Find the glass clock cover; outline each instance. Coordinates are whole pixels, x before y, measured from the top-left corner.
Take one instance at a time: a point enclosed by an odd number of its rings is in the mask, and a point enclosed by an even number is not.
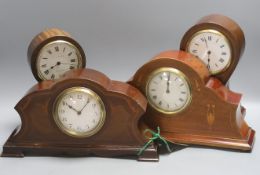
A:
[[[87,88],[83,87],[75,87],[64,90],[58,97],[54,109],[54,118],[56,123],[62,131],[69,135],[79,137],[87,137],[93,135],[99,131],[104,124],[105,116],[105,108],[103,103],[99,96],[93,91]]]
[[[226,37],[221,33],[215,30],[203,30],[194,34],[190,40],[188,46],[187,50],[190,54],[191,53],[201,59],[207,66],[207,67],[211,73],[212,74],[216,74],[222,72],[226,70],[230,64],[231,60],[231,52],[230,45]]]
[[[72,44],[66,41],[61,40],[57,40],[49,43],[42,48],[39,53],[38,58],[36,62],[38,74],[41,79],[46,80],[52,80],[60,78],[63,74],[69,70],[78,68],[82,67],[82,57],[80,53],[76,47]]]
[[[146,94],[148,98],[148,100],[152,107],[153,107],[157,110],[163,113],[168,113],[170,114],[179,112],[186,108],[189,103],[191,99],[191,94],[189,82],[187,80],[184,74],[178,70],[173,68],[159,68],[152,73],[147,83],[146,92]]]

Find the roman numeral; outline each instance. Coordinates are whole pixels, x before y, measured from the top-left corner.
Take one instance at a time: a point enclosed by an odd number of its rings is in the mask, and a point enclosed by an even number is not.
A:
[[[49,70],[44,71],[45,74],[48,75],[49,74]]]
[[[225,46],[226,45],[221,45],[220,48],[224,48]]]
[[[50,54],[52,54],[51,50],[46,51]]]
[[[182,91],[181,94],[186,94],[186,92],[184,91]]]
[[[44,64],[40,66],[43,68],[47,68],[45,67],[48,65]]]
[[[159,103],[160,107],[162,105],[162,101],[160,101]]]
[[[63,51],[64,53],[66,48],[64,46]]]
[[[151,91],[156,91],[156,89],[151,89]]]
[[[197,43],[194,44],[197,46],[199,46],[199,44]]]
[[[220,57],[219,62],[223,63],[225,61],[222,57],[221,59]]]
[[[222,52],[221,55],[227,55],[227,53],[226,52]]]
[[[184,85],[183,83],[179,85],[180,87]]]
[[[43,58],[41,59],[49,59],[45,57]]]
[[[205,42],[205,38],[200,38],[202,42]]]
[[[179,97],[179,101],[184,102],[184,99],[180,98]]]
[[[208,41],[211,41],[212,40],[212,36],[208,36]]]
[[[156,94],[155,96],[152,97],[155,101],[157,98]]]
[[[71,62],[76,62],[76,59],[71,59]]]
[[[51,76],[51,79],[54,79],[55,77],[55,75],[53,73]]]
[[[76,67],[70,66],[70,69],[74,69]]]
[[[197,50],[192,50],[192,53],[196,54],[197,52]]]
[[[72,55],[72,52],[71,52],[67,55],[70,56]]]
[[[59,47],[57,45],[55,48],[56,53],[57,52],[59,52]]]

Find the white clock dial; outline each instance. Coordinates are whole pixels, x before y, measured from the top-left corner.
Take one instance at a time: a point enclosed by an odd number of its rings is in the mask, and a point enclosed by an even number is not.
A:
[[[179,112],[187,107],[191,99],[191,93],[189,84],[183,73],[176,69],[172,68],[161,68],[157,70],[156,70],[152,73],[150,78],[147,83],[146,92],[146,94],[148,98],[149,103],[157,110],[163,113],[168,113],[170,114]]]
[[[39,76],[44,80],[58,79],[59,78],[66,72],[69,70],[82,67],[82,58],[78,50],[75,46],[70,43],[66,41],[59,40],[50,43],[44,46],[40,51],[36,61],[37,69]]]
[[[105,115],[105,110],[104,105],[100,98],[96,93],[89,89],[81,87],[75,87],[66,90],[58,97],[57,102],[55,106],[54,117],[57,124],[64,132],[70,135],[80,137],[85,137],[90,136],[94,134],[99,131],[104,123]]]
[[[216,74],[224,71],[230,65],[231,59],[231,51],[229,43],[227,39],[224,35],[219,32],[215,30],[203,30],[199,32],[198,32],[193,36],[189,42],[188,47],[188,52],[191,53],[201,59],[207,66],[207,67],[211,73],[212,74]]]

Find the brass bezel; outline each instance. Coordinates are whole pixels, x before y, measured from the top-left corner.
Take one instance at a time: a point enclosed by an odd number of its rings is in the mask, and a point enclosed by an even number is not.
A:
[[[40,70],[39,59],[39,55],[43,52],[44,48],[48,47],[50,45],[57,43],[61,43],[65,44],[64,43],[72,47],[76,50],[76,54],[78,59],[78,63],[77,68],[82,68],[82,61],[83,63],[82,59],[83,59],[81,54],[80,53],[79,49],[73,44],[72,43],[65,40],[54,40],[56,41],[52,41],[48,43],[42,47],[37,55],[36,60],[36,67],[37,73],[40,79],[45,80],[49,80],[45,78],[43,74]]]
[[[70,136],[80,138],[84,138],[92,136],[97,133],[101,129],[105,122],[106,114],[105,106],[103,102],[99,96],[92,90],[88,88],[84,87],[73,87],[63,90],[56,98],[53,107],[53,117],[55,122],[61,131],[66,134]],[[101,110],[101,119],[100,119],[98,124],[93,130],[86,132],[79,132],[73,131],[65,127],[64,126],[59,119],[58,110],[58,106],[64,97],[73,92],[81,92],[86,93],[95,98],[100,106]]]
[[[146,82],[146,87],[145,91],[148,102],[153,108],[159,112],[166,114],[175,114],[180,112],[186,109],[191,102],[192,100],[192,91],[191,84],[189,80],[184,73],[177,69],[170,67],[160,67],[162,68],[155,69],[149,76]],[[148,90],[151,79],[156,75],[162,72],[167,72],[165,71],[171,72],[175,74],[183,79],[187,82],[187,87],[189,91],[189,98],[186,102],[184,106],[181,108],[177,110],[171,111],[169,111],[162,109],[155,104],[153,102],[149,95],[149,94]]]
[[[213,33],[222,37],[223,37],[226,42],[227,43],[230,50],[230,55],[229,60],[225,67],[222,69],[218,71],[213,71],[209,70],[209,73],[210,71],[211,75],[215,75],[223,72],[226,71],[231,64],[232,55],[233,53],[232,48],[230,42],[224,34],[214,29],[203,29],[205,30],[201,30],[194,33],[190,38],[187,43],[186,48],[186,52],[187,52],[191,53],[189,51],[190,47],[190,43],[193,38],[199,35],[207,32],[208,33]]]

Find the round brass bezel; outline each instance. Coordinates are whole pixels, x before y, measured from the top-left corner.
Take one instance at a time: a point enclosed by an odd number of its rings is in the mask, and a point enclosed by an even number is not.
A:
[[[219,36],[224,38],[225,41],[228,45],[230,52],[230,57],[228,59],[229,61],[228,62],[223,69],[216,71],[209,70],[209,73],[210,71],[211,75],[215,75],[223,72],[226,71],[231,64],[232,55],[233,53],[232,48],[230,42],[224,34],[214,29],[203,29],[205,30],[201,30],[194,33],[190,38],[187,43],[185,51],[190,53],[189,50],[190,50],[190,46],[191,40],[195,37],[199,35],[207,32],[208,33],[213,33]]]
[[[73,87],[63,90],[56,98],[53,107],[53,117],[55,122],[61,131],[66,134],[73,137],[82,138],[93,136],[95,134],[101,129],[105,122],[106,114],[105,106],[101,98],[92,90],[88,88],[84,87]],[[89,95],[95,99],[100,106],[101,112],[101,117],[98,124],[97,125],[93,130],[85,132],[79,132],[73,131],[63,125],[59,119],[58,108],[58,107],[61,102],[63,98],[69,94],[73,93],[75,92],[81,92],[89,94]]]
[[[186,109],[191,102],[192,100],[192,91],[191,84],[189,80],[184,73],[177,69],[170,67],[162,67],[153,71],[149,76],[146,82],[146,87],[145,91],[148,102],[153,108],[159,112],[166,114],[175,114],[180,112]],[[169,111],[162,109],[155,104],[153,102],[149,94],[149,90],[148,92],[150,82],[154,76],[162,72],[169,72],[173,73],[185,81],[188,87],[187,88],[189,91],[189,96],[184,106],[183,106],[179,109],[173,111]]]
[[[79,49],[73,44],[65,40],[54,40],[56,41],[52,41],[43,46],[40,50],[36,58],[36,67],[37,73],[40,79],[45,80],[49,80],[47,79],[46,79],[41,71],[40,72],[39,56],[43,52],[44,48],[48,47],[48,46],[53,44],[60,43],[64,44],[64,43],[75,49],[78,60],[78,63],[77,68],[82,68],[83,63],[82,56],[80,53]]]

